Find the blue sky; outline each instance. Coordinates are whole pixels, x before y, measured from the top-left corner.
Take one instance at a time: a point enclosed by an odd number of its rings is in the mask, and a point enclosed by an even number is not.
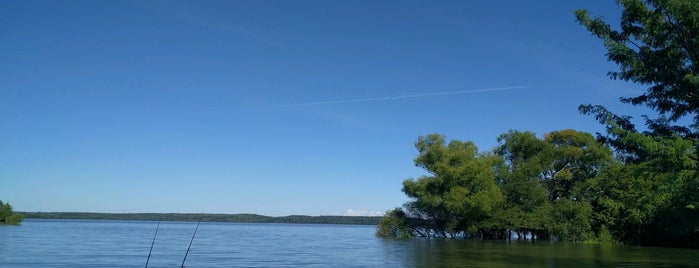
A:
[[[587,103],[602,104],[621,114],[638,114],[635,108],[617,103],[618,97],[638,94],[640,87],[608,79],[605,74],[616,67],[606,61],[602,44],[574,21],[574,10],[580,8],[616,21],[620,9],[611,1],[46,1],[3,1],[0,16],[0,197],[20,211],[163,212],[254,213],[269,215],[371,214],[402,205],[408,199],[400,192],[402,180],[425,174],[411,162],[417,153],[413,145],[418,136],[438,132],[451,139],[472,140],[483,151],[496,147],[496,136],[510,129],[529,130],[539,134],[569,128],[593,132],[603,130],[592,118],[577,114],[577,105]]]

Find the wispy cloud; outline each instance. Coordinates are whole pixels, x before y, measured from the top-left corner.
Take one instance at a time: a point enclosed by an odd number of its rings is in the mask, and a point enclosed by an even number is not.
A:
[[[163,0],[159,1],[154,1],[147,6],[150,6],[158,12],[176,20],[205,28],[232,33],[244,36],[265,44],[283,49],[283,45],[273,40],[266,37],[258,32],[250,30],[239,23],[233,23],[231,18],[227,18],[223,19],[209,14],[201,13],[204,11],[196,12],[195,8],[189,6],[184,2],[178,1]]]
[[[251,31],[244,27],[240,25],[229,23],[224,23],[208,21],[201,17],[197,17],[190,14],[182,14],[178,16],[172,16],[182,21],[186,22],[203,27],[209,28],[211,29],[224,31],[243,35],[268,45],[281,48],[283,46],[279,43],[272,40],[258,33]]]
[[[519,89],[528,88],[528,86],[511,86],[507,87],[488,88],[464,90],[435,92],[430,92],[415,94],[392,96],[378,97],[372,98],[354,99],[336,100],[326,101],[310,102],[287,104],[281,107],[307,106],[323,105],[342,104],[372,102],[376,102],[417,98],[441,96],[452,95],[457,95],[493,91],[497,91]]]

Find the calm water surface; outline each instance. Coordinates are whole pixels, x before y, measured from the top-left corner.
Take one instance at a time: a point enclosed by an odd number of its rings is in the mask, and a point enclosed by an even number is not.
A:
[[[617,247],[552,243],[409,239],[382,239],[374,236],[375,226],[271,224],[201,223],[186,263],[186,267],[484,267],[661,267],[699,267],[699,250],[659,248]],[[0,267],[141,267],[145,264],[157,223],[132,221],[42,220],[25,220],[21,226],[0,226]],[[162,222],[148,267],[179,267],[197,223]]]

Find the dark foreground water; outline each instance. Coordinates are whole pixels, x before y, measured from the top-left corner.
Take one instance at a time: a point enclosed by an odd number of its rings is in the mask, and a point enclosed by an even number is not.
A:
[[[410,240],[375,238],[374,226],[265,224],[201,223],[186,261],[186,267],[554,267],[699,267],[699,250],[658,248],[620,247],[550,243],[411,239]],[[144,267],[157,222],[66,220],[25,220],[21,226],[0,226],[0,267]],[[197,223],[162,222],[148,267],[179,267]]]

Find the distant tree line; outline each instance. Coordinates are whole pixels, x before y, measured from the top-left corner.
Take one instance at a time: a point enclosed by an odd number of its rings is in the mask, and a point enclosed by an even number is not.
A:
[[[613,241],[642,245],[699,247],[699,86],[699,67],[695,64],[699,58],[699,1],[673,0],[617,0],[623,10],[621,23],[617,31],[600,18],[590,18],[586,10],[576,11],[577,20],[593,34],[604,41],[608,59],[620,66],[620,70],[609,73],[610,77],[649,87],[637,97],[621,98],[621,102],[649,107],[657,113],[656,117],[644,116],[645,130],[637,130],[630,116],[616,115],[600,105],[580,105],[579,110],[583,114],[592,116],[606,128],[606,133],[597,135],[571,130],[552,131],[539,138],[534,133],[513,130],[498,136],[498,146],[491,151],[479,152],[473,143],[454,140],[447,142],[444,136],[436,134],[419,137],[415,145],[419,153],[414,164],[426,170],[430,175],[404,181],[402,190],[411,200],[402,207],[387,212],[376,228],[379,236],[467,237],[490,239],[513,238],[580,241]]]
[[[11,224],[13,225],[20,224],[24,218],[23,214],[15,213],[13,210],[12,206],[8,203],[3,203],[0,199],[0,225],[7,224]]]
[[[22,212],[26,218],[35,219],[76,219],[99,220],[128,220],[151,221],[192,221],[213,222],[261,223],[280,223],[303,224],[337,224],[360,225],[377,225],[381,217],[359,216],[310,216],[296,215],[276,217],[266,216],[254,214],[228,214],[186,213],[99,213],[77,212]]]

